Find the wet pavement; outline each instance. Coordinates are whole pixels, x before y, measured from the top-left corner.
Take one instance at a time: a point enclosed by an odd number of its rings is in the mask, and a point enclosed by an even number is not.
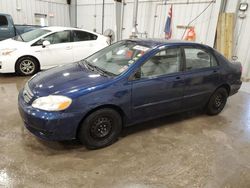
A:
[[[242,91],[230,98],[224,110],[220,115],[211,117],[198,112],[184,113],[151,121],[125,129],[119,141],[109,147],[98,150],[90,151],[75,141],[63,142],[48,142],[37,139],[24,128],[17,109],[17,94],[28,78],[11,75],[0,75],[0,96],[1,100],[0,111],[0,187],[94,187],[136,188],[153,187],[198,187],[213,188],[222,187],[231,188],[235,187],[246,188],[250,187],[250,94]]]

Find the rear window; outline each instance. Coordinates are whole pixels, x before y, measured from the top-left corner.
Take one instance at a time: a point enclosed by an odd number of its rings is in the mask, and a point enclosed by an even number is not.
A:
[[[206,51],[202,49],[198,48],[187,47],[185,48],[184,49],[186,60],[186,69],[189,70],[205,68],[213,67],[218,66],[218,64],[216,60],[213,55]]]
[[[73,36],[74,42],[86,41],[91,40],[96,40],[97,38],[97,36],[91,33],[83,31],[73,31]]]
[[[3,26],[7,26],[8,25],[8,21],[6,17],[4,16],[0,16],[0,27]]]

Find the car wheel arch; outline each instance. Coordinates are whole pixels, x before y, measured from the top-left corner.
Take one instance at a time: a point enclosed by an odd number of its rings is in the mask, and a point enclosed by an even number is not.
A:
[[[207,106],[209,101],[215,92],[220,88],[224,88],[227,90],[228,94],[229,97],[230,93],[230,85],[226,83],[222,84],[215,89],[211,94],[209,97],[209,98],[205,104],[207,104],[204,106]]]
[[[35,56],[31,55],[23,55],[21,56],[16,60],[15,64],[15,68],[16,70],[16,66],[18,62],[21,58],[28,57],[32,58],[36,60],[39,66],[39,71],[41,67],[40,62]]]
[[[124,122],[126,121],[126,117],[127,117],[125,113],[119,106],[111,104],[104,104],[106,105],[102,105],[94,108],[87,112],[81,120],[78,125],[76,132],[76,137],[81,126],[81,124],[89,115],[98,110],[106,108],[112,109],[119,113],[121,117],[122,121],[122,126],[124,126]]]
[[[223,84],[221,85],[220,86],[216,88],[214,92],[220,88],[225,88],[227,91],[229,96],[230,92],[231,89],[229,84]]]

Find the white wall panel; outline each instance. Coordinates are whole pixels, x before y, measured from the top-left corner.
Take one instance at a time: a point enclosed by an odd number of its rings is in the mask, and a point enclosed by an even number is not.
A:
[[[138,31],[141,33],[146,32],[148,38],[164,38],[164,27],[168,11],[170,6],[162,4],[162,1],[151,1],[139,0],[138,21]],[[249,8],[246,18],[244,19],[237,17],[237,23],[235,29],[235,35],[234,46],[236,46],[234,55],[238,56],[240,61],[243,65],[243,76],[246,78],[250,78],[250,39],[249,35],[250,27],[250,19]],[[203,43],[213,46],[215,33],[221,0],[218,0],[210,6],[202,16],[193,23],[196,29],[197,41]],[[102,15],[102,0],[78,0],[78,26],[87,29],[92,30],[96,27],[97,32],[101,32],[102,22],[101,23]],[[196,0],[197,4],[173,4],[173,37],[179,40],[182,36],[184,31],[183,29],[177,29],[176,25],[186,25],[203,10],[209,5],[209,1],[201,0]],[[125,5],[122,38],[130,38],[132,27],[133,5],[133,0],[127,0]],[[105,18],[104,27],[105,29],[110,28],[114,30],[114,10],[114,5],[112,1],[105,0]],[[235,12],[237,7],[237,0],[228,0],[227,8],[227,12]],[[180,2],[185,2],[185,0],[181,1],[176,0],[174,1],[167,1],[175,3]],[[250,4],[250,0],[243,0]],[[145,37],[143,34],[140,36]],[[96,19],[94,16],[96,13]]]
[[[165,4],[161,2],[149,1],[139,1],[138,24],[138,31],[141,33],[147,32],[147,36],[151,38],[164,38],[164,28],[166,20],[170,6],[170,4]],[[166,2],[173,4],[173,38],[181,39],[185,29],[178,29],[176,25],[182,25],[187,26],[189,22],[205,9],[209,5],[210,1],[197,1],[189,1],[189,4],[184,3],[188,1],[184,0],[180,1],[177,0],[173,1],[174,0]],[[213,47],[216,27],[221,1],[217,1],[212,4],[191,26],[195,26],[196,36],[196,41],[207,44]],[[125,19],[124,25],[125,29],[123,32],[123,37],[128,38],[131,33],[132,25],[132,19],[127,19],[128,17],[132,18],[133,10],[133,1],[128,1],[125,7]],[[195,4],[191,3],[195,2]]]
[[[35,14],[46,14],[48,19],[48,24],[51,25],[64,26],[68,26],[70,25],[69,16],[69,7],[66,2],[66,0],[0,0],[0,12],[2,13],[6,13],[12,15],[13,19],[16,24],[35,24]],[[51,17],[50,18],[49,14],[53,14],[55,16]]]
[[[250,0],[237,0],[239,1],[233,0],[228,0],[226,8],[226,12],[230,12],[236,13],[236,23],[234,33],[234,51],[233,55],[238,57],[238,61],[242,63],[243,69],[243,73],[242,75],[245,80],[249,80],[250,78],[250,39],[249,35],[250,29],[250,8],[245,12],[238,11],[238,6],[240,2],[245,2],[249,4],[250,6]]]
[[[164,38],[164,28],[170,4],[164,4],[165,1],[149,0],[139,0],[138,17],[138,30],[141,37],[158,38]],[[173,38],[181,39],[184,29],[177,29],[176,25],[186,25],[203,10],[205,9],[212,0],[170,0],[166,2],[173,4]],[[191,25],[196,27],[197,41],[203,43],[213,46],[216,27],[221,1],[217,0],[212,3],[212,5]],[[78,0],[78,27],[92,30],[96,27],[97,32],[101,32],[102,0]],[[127,0],[124,9],[124,17],[122,38],[129,38],[132,29],[133,7],[133,0]],[[114,2],[111,0],[105,0],[105,18],[104,27],[105,29],[110,28],[114,30],[115,25],[114,24],[115,19],[114,10]],[[96,18],[93,16],[96,14]]]
[[[81,28],[87,29],[92,31],[96,29],[96,32],[101,33],[102,31],[102,0],[91,0],[93,1],[87,0],[78,0],[77,9],[77,26]],[[111,0],[107,0],[105,1],[104,12],[104,31],[110,28],[114,30],[115,20],[115,11],[114,2]]]

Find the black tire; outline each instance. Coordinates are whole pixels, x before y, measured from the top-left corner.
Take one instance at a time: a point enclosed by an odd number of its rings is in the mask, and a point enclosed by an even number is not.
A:
[[[78,137],[81,142],[82,143],[89,149],[96,149],[104,147],[110,145],[116,141],[122,129],[122,120],[120,114],[116,111],[112,109],[108,108],[105,108],[95,111],[86,118],[80,126],[79,132],[78,133]]]
[[[210,115],[215,115],[219,114],[222,111],[226,104],[228,96],[228,91],[224,88],[223,87],[218,89],[217,89],[210,98],[210,99],[207,106],[207,114]]]
[[[22,57],[17,61],[15,66],[15,70],[18,75],[25,76],[29,76],[33,75],[39,71],[39,63],[36,59],[32,57],[26,56],[27,57]]]

